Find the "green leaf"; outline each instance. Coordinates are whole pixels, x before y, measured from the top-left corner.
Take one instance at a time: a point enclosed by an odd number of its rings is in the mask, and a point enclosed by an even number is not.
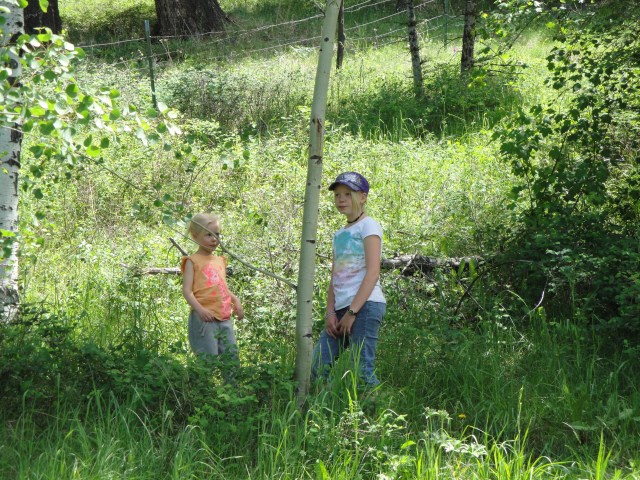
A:
[[[49,5],[49,1],[47,0],[39,0],[39,5],[41,10],[46,13],[48,10]]]
[[[316,471],[316,479],[319,480],[328,480],[331,478],[330,477],[326,468],[322,460],[318,460],[315,467]]]
[[[36,144],[38,145],[34,145],[29,148],[29,151],[31,151],[36,159],[40,157],[43,153],[45,147],[41,144]]]
[[[30,116],[39,117],[44,116],[46,112],[44,109],[38,106],[35,106],[28,109],[28,111]]]
[[[38,188],[33,190],[33,194],[35,197],[35,198],[39,200],[43,198],[44,196],[41,190],[41,189]]]
[[[38,178],[42,177],[43,172],[42,171],[40,167],[36,165],[31,165],[29,169],[31,173],[34,177]]]
[[[69,85],[68,85],[65,91],[68,96],[72,98],[76,98],[78,94],[79,90],[76,84],[71,84]]]
[[[41,42],[46,43],[50,42],[52,38],[52,35],[50,31],[45,31],[45,32],[38,34],[36,38]]]
[[[104,149],[109,147],[110,143],[110,141],[108,137],[103,137],[101,140],[100,144],[100,148]]]
[[[87,149],[86,151],[87,155],[93,158],[100,156],[102,150],[98,147],[93,145],[90,145]]]
[[[39,124],[40,132],[45,135],[49,135],[53,132],[55,128],[54,127],[53,122],[44,122]]]
[[[168,226],[172,227],[175,226],[176,222],[174,218],[171,215],[167,214],[163,214],[163,223]]]
[[[22,127],[23,132],[30,132],[33,128],[35,123],[33,120],[29,120],[25,122]]]

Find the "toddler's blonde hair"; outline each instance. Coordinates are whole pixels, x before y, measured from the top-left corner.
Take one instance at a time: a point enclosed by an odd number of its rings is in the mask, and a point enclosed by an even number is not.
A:
[[[193,216],[189,224],[188,230],[192,237],[194,237],[199,234],[203,232],[208,231],[210,224],[220,224],[220,219],[218,215],[207,213],[198,213]]]

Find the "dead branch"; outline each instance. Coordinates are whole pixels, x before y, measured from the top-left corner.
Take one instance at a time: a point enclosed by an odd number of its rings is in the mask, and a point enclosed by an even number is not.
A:
[[[482,260],[477,257],[452,258],[444,259],[432,258],[416,254],[414,255],[398,255],[394,257],[381,260],[381,270],[389,271],[397,269],[402,276],[411,276],[418,272],[425,274],[429,274],[438,269],[453,270],[457,271],[461,269],[467,270],[471,261],[480,264]],[[175,267],[152,267],[142,268],[121,264],[124,268],[132,270],[136,276],[147,275],[180,275],[180,269]],[[232,268],[227,268],[227,275],[232,276]]]

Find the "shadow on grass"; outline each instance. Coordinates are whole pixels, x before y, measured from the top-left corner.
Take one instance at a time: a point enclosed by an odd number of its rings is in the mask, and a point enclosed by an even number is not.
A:
[[[457,65],[441,65],[426,74],[424,81],[424,93],[421,97],[416,95],[411,84],[405,81],[391,80],[382,81],[359,96],[353,95],[340,98],[338,104],[329,114],[335,118],[336,123],[344,124],[353,133],[358,133],[368,137],[385,137],[395,140],[412,137],[425,137],[431,135],[460,135],[490,128],[512,111],[514,107],[520,103],[522,97],[510,86],[508,77],[487,77],[474,81],[461,78]]]

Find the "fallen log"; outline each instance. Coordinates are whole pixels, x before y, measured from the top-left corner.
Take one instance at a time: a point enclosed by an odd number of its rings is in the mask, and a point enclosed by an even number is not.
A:
[[[438,269],[442,269],[459,271],[460,269],[468,271],[471,263],[478,265],[483,261],[478,257],[471,257],[449,258],[444,259],[429,257],[417,254],[412,255],[397,255],[394,257],[381,260],[381,270],[399,270],[401,275],[406,276],[411,276],[418,272],[425,274],[429,274]]]
[[[462,268],[464,270],[468,270],[472,261],[477,265],[481,263],[481,259],[477,257],[468,257],[441,259],[424,256],[415,254],[416,255],[400,255],[390,258],[383,258],[381,261],[381,270],[385,271],[398,270],[401,275],[406,276],[411,276],[418,272],[425,274],[430,274],[439,269],[453,270],[458,271]],[[176,267],[149,267],[143,268],[120,264],[125,268],[132,270],[134,275],[138,276],[145,275],[180,275],[180,269]],[[233,276],[233,268],[227,268],[227,276]]]

